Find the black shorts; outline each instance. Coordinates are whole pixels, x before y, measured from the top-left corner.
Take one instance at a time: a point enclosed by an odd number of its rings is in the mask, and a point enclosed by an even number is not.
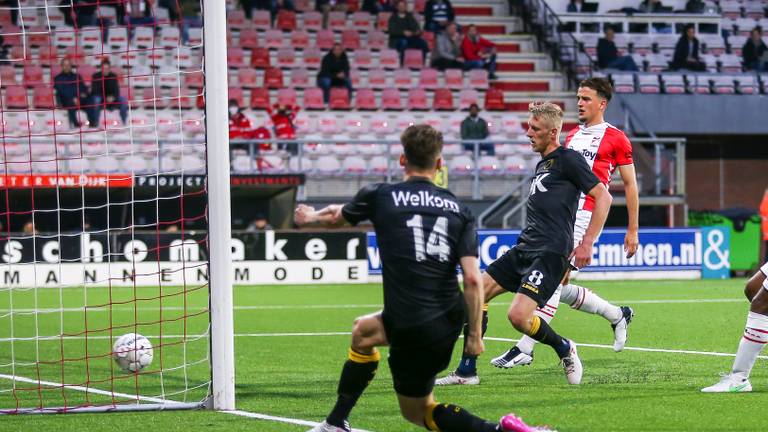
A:
[[[433,320],[412,327],[398,328],[388,324],[385,317],[384,326],[390,346],[388,360],[392,376],[394,388],[398,394],[409,397],[425,397],[432,392],[437,374],[443,371],[449,366],[455,343],[462,331],[465,319],[463,300],[445,314]]]
[[[486,271],[501,287],[508,291],[523,294],[536,301],[539,307],[543,307],[557,289],[569,265],[568,260],[563,256],[554,252],[540,251],[523,251],[513,247],[489,266]]]

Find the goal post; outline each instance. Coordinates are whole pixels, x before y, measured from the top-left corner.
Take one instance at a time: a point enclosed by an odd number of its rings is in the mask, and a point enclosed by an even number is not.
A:
[[[0,414],[30,414],[129,411],[207,408],[221,410],[235,410],[234,341],[230,209],[226,4],[225,0],[175,0],[167,2],[136,0],[21,0],[0,4],[0,214]]]
[[[203,0],[204,27],[205,105],[206,118],[209,218],[209,242],[210,258],[209,267],[210,289],[212,387],[212,407],[219,410],[235,410],[234,379],[234,342],[231,239],[230,172],[228,120],[228,91],[226,11],[224,0]]]

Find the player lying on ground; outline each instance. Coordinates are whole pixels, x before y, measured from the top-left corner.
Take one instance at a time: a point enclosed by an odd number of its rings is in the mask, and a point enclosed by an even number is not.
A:
[[[624,245],[627,259],[633,257],[638,247],[638,217],[639,199],[631,143],[622,131],[605,121],[604,114],[612,95],[612,87],[610,81],[604,78],[595,77],[582,81],[577,91],[578,116],[581,124],[569,133],[565,141],[565,146],[580,153],[595,174],[607,188],[617,166],[624,185],[628,215],[628,225]],[[619,353],[626,344],[628,327],[635,313],[629,306],[614,306],[589,289],[570,282],[570,271],[546,306],[537,310],[536,315],[550,323],[557,311],[559,303],[564,303],[576,310],[604,317],[610,324],[614,334],[614,350]],[[532,363],[535,340],[524,335],[514,347],[490,362],[497,367],[508,368]],[[574,227],[574,246],[579,245],[592,215],[594,201],[588,196],[581,197]],[[462,371],[458,371],[465,374],[472,371]]]
[[[724,375],[717,384],[705,388],[700,391],[707,393],[734,392],[750,392],[752,388],[749,378],[750,373],[762,349],[768,342],[768,261],[760,269],[748,282],[745,289],[745,294],[750,303],[750,310],[747,316],[746,328],[739,344],[735,359],[730,374]]]
[[[559,142],[563,113],[559,106],[551,103],[533,104],[529,106],[530,114],[527,135],[534,151],[543,157],[537,164],[526,205],[527,211],[526,225],[515,246],[489,266],[483,277],[486,303],[506,291],[518,293],[514,298],[508,312],[508,317],[514,328],[538,341],[551,346],[559,356],[570,384],[580,384],[582,376],[582,365],[577,354],[576,344],[559,336],[547,322],[534,313],[538,307],[544,307],[565,275],[571,257],[575,258],[575,266],[589,265],[592,255],[592,246],[604,223],[612,200],[607,190],[578,153],[562,147]],[[573,226],[581,192],[594,198],[594,212],[581,243],[573,249]],[[438,381],[438,385],[480,383],[476,374],[470,378],[462,377],[453,372]],[[462,357],[462,362],[475,370],[476,356],[468,352]],[[482,320],[487,326],[487,309]]]
[[[433,185],[432,180],[441,166],[442,134],[427,125],[410,126],[401,136],[404,152],[399,161],[405,169],[405,181],[397,184],[375,184],[364,188],[345,206],[332,205],[318,211],[301,204],[295,211],[295,222],[300,226],[338,227],[370,220],[375,228],[382,260],[384,306],[382,311],[357,318],[353,327],[351,348],[340,378],[336,403],[324,422],[313,428],[311,432],[339,432],[351,430],[347,419],[356,402],[375,375],[380,358],[377,346],[390,346],[388,360],[402,415],[413,424],[433,431],[452,432],[526,432],[534,430],[512,414],[502,417],[499,423],[492,423],[471,414],[458,406],[436,402],[432,393],[436,375],[448,366],[455,343],[465,322],[465,309],[468,314],[464,349],[467,354],[478,355],[484,350],[481,335],[481,315],[483,288],[477,257],[478,252],[474,218],[466,207],[461,206],[453,193]],[[464,295],[460,292],[456,272],[457,265],[461,266],[464,277]]]

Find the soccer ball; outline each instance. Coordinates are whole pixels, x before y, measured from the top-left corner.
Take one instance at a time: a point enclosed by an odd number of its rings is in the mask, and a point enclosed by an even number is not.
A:
[[[153,359],[153,350],[152,345],[148,339],[140,334],[129,333],[119,337],[115,342],[113,346],[113,357],[118,366],[125,372],[137,372],[150,365]]]

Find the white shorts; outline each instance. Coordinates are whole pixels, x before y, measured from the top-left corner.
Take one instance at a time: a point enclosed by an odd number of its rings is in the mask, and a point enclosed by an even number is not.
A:
[[[580,244],[584,236],[592,217],[592,211],[588,210],[581,209],[577,210],[573,233],[574,249]],[[573,258],[570,262],[571,264],[572,270],[578,271],[578,268],[574,265],[575,261]],[[599,232],[598,236],[595,240],[596,243],[599,238]]]

